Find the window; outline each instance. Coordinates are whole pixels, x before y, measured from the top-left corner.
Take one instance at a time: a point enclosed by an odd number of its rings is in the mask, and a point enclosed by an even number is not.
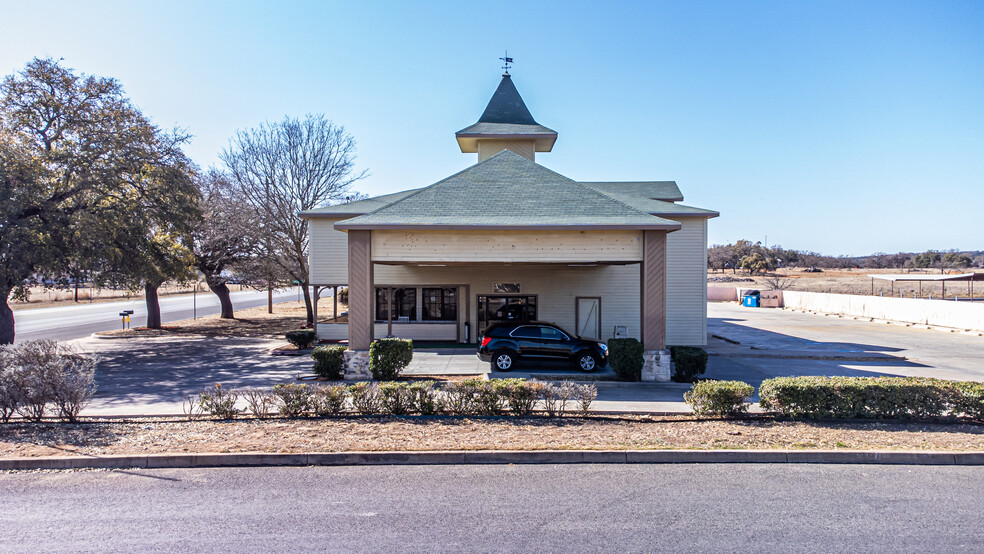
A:
[[[416,288],[392,288],[393,300],[393,308],[392,317],[393,321],[416,321]],[[389,318],[389,306],[387,300],[388,288],[376,288],[376,321],[387,321]]]
[[[423,321],[457,321],[457,292],[455,288],[423,288],[422,293],[423,310],[422,317]]]
[[[535,326],[522,326],[513,330],[509,335],[515,338],[537,339],[541,337],[540,328]]]
[[[567,335],[557,329],[550,327],[541,326],[539,327],[541,338],[551,340],[568,340]]]

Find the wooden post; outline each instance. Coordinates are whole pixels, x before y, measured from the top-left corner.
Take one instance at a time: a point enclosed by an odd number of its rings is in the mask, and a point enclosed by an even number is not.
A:
[[[338,315],[339,317],[338,310],[338,286],[333,286],[333,318],[337,323]]]
[[[349,298],[348,313],[348,321],[349,349],[353,351],[368,351],[373,340],[374,328],[374,319],[372,311],[374,291],[373,278],[373,264],[371,258],[371,231],[353,230],[348,232],[348,252],[349,256],[348,273]]]
[[[666,324],[666,231],[643,231],[643,243],[644,254],[641,269],[641,300],[642,304],[641,309],[642,342],[645,351],[665,350]]]

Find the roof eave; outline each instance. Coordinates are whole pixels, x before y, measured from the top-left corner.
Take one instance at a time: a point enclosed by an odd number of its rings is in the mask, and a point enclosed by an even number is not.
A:
[[[462,153],[477,153],[478,149],[478,140],[482,139],[517,140],[535,140],[535,152],[551,152],[557,138],[557,133],[504,134],[466,133],[456,133],[456,138]]]
[[[548,225],[541,224],[521,225],[473,224],[383,224],[361,223],[347,223],[343,222],[335,223],[335,229],[344,231],[351,230],[652,230],[675,231],[681,228],[680,223],[666,224],[655,223],[651,224],[570,224]]]
[[[648,212],[652,215],[659,217],[668,217],[701,218],[705,218],[707,219],[719,217],[721,213],[713,211],[709,211],[707,212],[696,213],[690,212],[681,213],[673,212]]]

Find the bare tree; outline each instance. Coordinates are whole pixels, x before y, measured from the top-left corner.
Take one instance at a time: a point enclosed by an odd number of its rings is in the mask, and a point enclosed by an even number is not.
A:
[[[784,290],[789,288],[792,283],[792,279],[783,276],[779,274],[775,274],[767,277],[764,280],[765,284],[770,287],[771,290]]]
[[[237,194],[234,186],[227,175],[215,169],[197,175],[202,217],[191,233],[192,250],[195,257],[195,266],[204,276],[207,286],[218,297],[221,307],[221,318],[234,319],[234,309],[229,291],[227,270],[238,265],[247,263],[257,252],[259,240],[255,231],[259,226],[260,218],[252,206]]]
[[[220,156],[229,169],[237,190],[260,218],[257,235],[268,258],[302,287],[309,324],[313,324],[313,307],[308,283],[309,277],[308,255],[309,233],[307,222],[296,215],[300,212],[328,205],[350,195],[349,189],[353,183],[367,175],[366,170],[356,174],[354,166],[356,146],[354,138],[341,126],[337,126],[320,114],[299,119],[288,117],[277,123],[264,123],[254,129],[239,132]]]

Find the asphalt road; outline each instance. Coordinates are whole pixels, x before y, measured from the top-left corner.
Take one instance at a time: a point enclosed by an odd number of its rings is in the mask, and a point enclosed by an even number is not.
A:
[[[959,552],[984,550],[981,502],[983,467],[804,465],[679,465],[593,465],[244,468],[98,471],[0,474],[0,551],[353,551],[393,552],[552,551]]]
[[[14,311],[16,342],[42,338],[69,340],[84,337],[96,332],[121,328],[121,318],[118,314],[125,310],[134,310],[131,320],[131,326],[144,325],[146,320],[146,307],[143,299],[128,301],[70,305],[45,308],[18,310]],[[195,298],[190,295],[185,295],[160,298],[163,323],[195,317],[196,310],[198,316],[220,313],[219,299],[211,292],[197,294]],[[236,309],[247,308],[265,305],[267,301],[267,291],[242,291],[231,293],[233,304]],[[297,300],[298,296],[297,288],[275,291],[274,298],[275,303]]]

